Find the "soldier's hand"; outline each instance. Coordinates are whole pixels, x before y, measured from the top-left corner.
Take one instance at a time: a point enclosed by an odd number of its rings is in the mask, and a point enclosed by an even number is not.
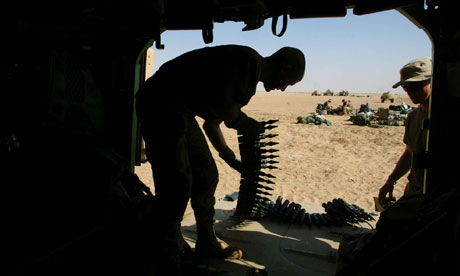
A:
[[[388,194],[390,198],[393,197],[394,183],[396,182],[392,181],[394,180],[388,179],[384,185],[380,188],[379,192],[379,196],[378,196],[380,204],[382,204],[384,207],[387,203],[386,196]]]
[[[237,131],[251,140],[255,140],[258,139],[259,135],[265,131],[265,123],[262,122],[258,122],[258,121],[252,118],[247,116],[244,112],[240,112],[240,116],[238,120],[232,123],[225,122],[225,125],[230,128],[236,129]]]
[[[248,128],[243,131],[238,131],[244,136],[250,140],[255,140],[259,139],[259,135],[263,133],[264,133],[265,130],[264,123],[256,121],[255,119],[249,118],[254,121],[252,122],[251,127]]]
[[[243,169],[243,166],[241,160],[237,158],[234,152],[227,146],[223,151],[219,153],[219,156],[231,167],[241,173]]]

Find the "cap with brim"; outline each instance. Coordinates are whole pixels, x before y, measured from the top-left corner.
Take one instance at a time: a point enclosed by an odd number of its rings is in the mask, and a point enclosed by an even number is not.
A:
[[[391,87],[396,88],[401,85],[408,82],[417,82],[426,80],[431,79],[431,72],[432,62],[431,57],[421,57],[410,62],[404,66],[400,71],[400,81]]]

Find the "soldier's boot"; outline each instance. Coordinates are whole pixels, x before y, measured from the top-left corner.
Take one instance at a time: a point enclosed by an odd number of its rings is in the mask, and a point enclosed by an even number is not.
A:
[[[243,253],[242,249],[237,247],[231,246],[224,241],[218,238],[215,234],[214,228],[211,226],[206,229],[202,229],[197,231],[197,236],[198,236],[195,248],[195,252],[202,257],[214,258],[231,259],[240,259],[243,257]]]

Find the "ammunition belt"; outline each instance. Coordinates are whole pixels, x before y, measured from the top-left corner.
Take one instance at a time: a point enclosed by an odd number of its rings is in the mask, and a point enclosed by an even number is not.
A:
[[[280,143],[270,140],[279,134],[268,133],[268,131],[278,126],[274,125],[278,120],[263,121],[265,132],[260,134],[256,140],[251,140],[243,135],[239,135],[238,138],[241,160],[244,168],[241,177],[237,205],[235,210],[234,217],[249,219],[260,219],[266,217],[273,218],[283,222],[304,224],[310,227],[314,225],[321,226],[340,226],[348,224],[351,225],[364,222],[375,221],[373,216],[360,207],[354,204],[350,204],[341,198],[337,198],[321,204],[326,213],[310,213],[298,203],[292,202],[285,200],[280,196],[274,202],[266,196],[272,196],[272,187],[275,176],[264,171],[278,169],[274,164],[280,163],[276,160],[279,156],[274,154],[280,150],[272,148]]]
[[[304,224],[310,227],[315,226],[340,226],[372,221],[376,219],[369,213],[360,207],[354,204],[350,204],[341,198],[336,198],[331,201],[323,203],[322,206],[325,209],[326,213],[308,213],[300,204],[286,200],[285,201],[280,195],[275,202],[271,201],[267,209],[266,215],[269,217],[282,221],[282,222]]]
[[[277,168],[274,164],[278,163],[275,159],[280,156],[273,154],[279,150],[272,147],[280,143],[269,140],[279,135],[272,133],[267,133],[278,126],[274,125],[278,120],[270,120],[261,122],[264,126],[265,131],[255,140],[249,139],[243,135],[238,136],[240,154],[242,163],[244,168],[241,177],[237,204],[234,216],[242,218],[251,218],[253,219],[262,217],[266,214],[268,203],[270,200],[267,196],[272,196],[271,191],[274,189],[269,186],[276,184],[271,179],[276,177],[264,170],[272,170]]]

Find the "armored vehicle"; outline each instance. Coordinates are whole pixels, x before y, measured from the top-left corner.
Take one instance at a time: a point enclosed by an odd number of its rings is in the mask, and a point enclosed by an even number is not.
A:
[[[328,88],[324,93],[323,95],[328,96],[333,96],[334,94],[335,93],[330,90]]]
[[[316,91],[313,91],[311,95],[314,96],[323,96],[323,92],[319,90],[314,90]]]
[[[389,101],[392,103],[393,103],[395,99],[394,94],[393,92],[390,91],[382,93],[381,97],[379,98],[381,98],[381,102],[383,103],[388,100]]]

